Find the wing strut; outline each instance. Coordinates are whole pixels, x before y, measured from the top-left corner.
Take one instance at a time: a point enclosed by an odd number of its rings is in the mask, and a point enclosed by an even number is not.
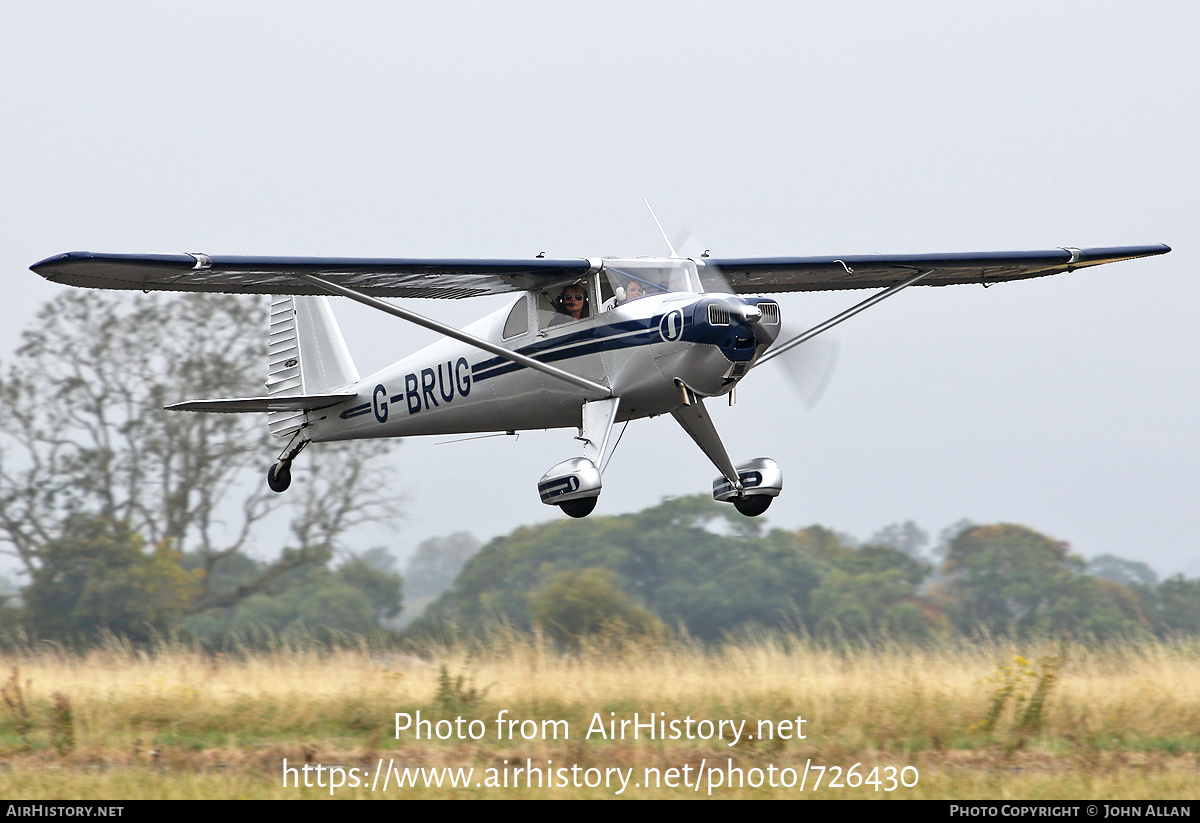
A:
[[[858,313],[910,286],[914,285],[927,276],[933,273],[933,270],[924,270],[905,281],[875,294],[850,308],[774,348],[759,359],[754,366],[758,366],[799,345],[846,320]]]
[[[402,308],[317,276],[296,271],[294,277],[337,295],[341,295],[371,307],[468,344],[516,363],[572,384],[589,392],[589,399],[600,399],[614,396],[610,388],[600,384],[508,349],[484,339]]]

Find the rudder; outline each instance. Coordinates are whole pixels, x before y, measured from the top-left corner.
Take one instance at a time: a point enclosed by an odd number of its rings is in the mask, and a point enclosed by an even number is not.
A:
[[[269,320],[268,365],[267,391],[270,397],[326,393],[358,382],[360,378],[326,297],[277,295],[272,297]],[[278,411],[268,413],[268,426],[274,436],[283,436],[293,433],[305,422],[305,412]]]

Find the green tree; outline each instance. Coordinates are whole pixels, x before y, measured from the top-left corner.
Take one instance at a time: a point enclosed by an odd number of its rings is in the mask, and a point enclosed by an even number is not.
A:
[[[1122,596],[1123,588],[1082,574],[1085,566],[1083,559],[1069,553],[1068,545],[1021,526],[1003,524],[968,528],[951,541],[943,571],[947,579],[944,588],[947,615],[961,631],[971,633],[982,629],[994,633],[1019,633],[1067,631],[1107,635],[1135,629],[1131,599]]]
[[[304,486],[288,495],[271,495],[262,481],[263,469],[282,445],[270,439],[261,416],[164,412],[165,403],[195,397],[226,397],[258,394],[266,365],[265,315],[261,301],[225,295],[165,296],[71,290],[45,306],[0,378],[0,545],[19,562],[30,584],[55,576],[67,542],[77,539],[81,523],[100,522],[148,546],[198,557],[201,573],[184,609],[194,611],[229,606],[273,587],[289,570],[325,555],[359,521],[391,516],[394,505],[365,482],[369,463],[388,449],[380,442],[310,449],[305,455]],[[291,536],[295,550],[262,567],[258,576],[229,591],[213,584],[217,565],[259,544],[265,519],[282,506],[293,506]],[[30,620],[48,619],[48,614],[29,611]]]
[[[140,537],[132,532],[122,523],[113,523],[102,518],[74,515],[69,518],[60,536],[41,547],[42,564],[35,570],[31,583],[24,591],[25,617],[42,635],[71,640],[86,639],[99,627],[136,641],[147,641],[156,632],[164,632],[182,617],[200,590],[199,578],[181,568],[177,553],[164,543],[147,552]]]
[[[381,567],[386,553],[372,550],[359,557],[352,558],[335,569],[329,567],[330,554],[292,568],[271,586],[226,608],[211,609],[185,618],[181,626],[189,633],[218,644],[234,638],[239,642],[252,641],[265,631],[283,639],[315,637],[320,640],[330,640],[340,633],[365,634],[380,631],[382,622],[397,615],[401,608],[401,575]],[[236,573],[222,572],[230,577],[223,585],[235,588],[240,585],[239,576],[254,580],[260,573],[261,563],[248,568],[239,560]]]
[[[335,574],[339,581],[360,592],[368,599],[379,619],[388,620],[396,617],[401,612],[404,584],[401,575],[393,571],[394,559],[380,548],[367,551],[363,556],[352,558],[337,568]]]
[[[1135,584],[1131,586],[1138,598],[1142,616],[1148,627],[1162,637],[1180,634],[1200,635],[1200,579],[1188,578],[1180,574],[1168,578],[1157,585]]]
[[[608,570],[596,568],[560,571],[543,586],[530,593],[527,606],[535,624],[540,626],[561,643],[575,645],[584,638],[608,631],[623,633],[644,634],[661,629],[661,625],[651,612],[635,604],[615,585],[616,575]]]
[[[856,549],[826,544],[822,553],[830,567],[812,596],[811,624],[815,632],[823,635],[870,636],[880,632],[919,639],[927,636],[931,628],[927,606],[919,595],[919,588],[930,572],[930,567],[907,551],[885,545],[867,545]]]

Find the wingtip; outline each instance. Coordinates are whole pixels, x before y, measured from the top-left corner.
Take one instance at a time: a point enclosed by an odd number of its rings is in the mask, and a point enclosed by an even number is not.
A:
[[[31,270],[43,276],[47,276],[55,267],[64,263],[88,259],[93,256],[90,252],[78,251],[73,251],[55,255],[42,260],[30,266]]]
[[[1136,247],[1137,255],[1139,257],[1155,256],[1171,252],[1172,248],[1166,244],[1159,244],[1150,246]]]

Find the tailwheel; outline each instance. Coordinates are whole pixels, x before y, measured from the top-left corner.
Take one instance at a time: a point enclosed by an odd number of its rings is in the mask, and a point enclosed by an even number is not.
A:
[[[749,495],[751,496],[735,497],[732,501],[736,509],[743,515],[749,517],[756,517],[764,513],[769,507],[774,498],[767,495]]]
[[[272,492],[281,493],[285,491],[289,488],[291,480],[290,471],[290,462],[285,462],[281,461],[272,465],[267,473],[267,483]]]
[[[598,500],[598,496],[594,496],[567,501],[558,504],[564,513],[573,518],[583,518],[589,515],[595,508]]]

